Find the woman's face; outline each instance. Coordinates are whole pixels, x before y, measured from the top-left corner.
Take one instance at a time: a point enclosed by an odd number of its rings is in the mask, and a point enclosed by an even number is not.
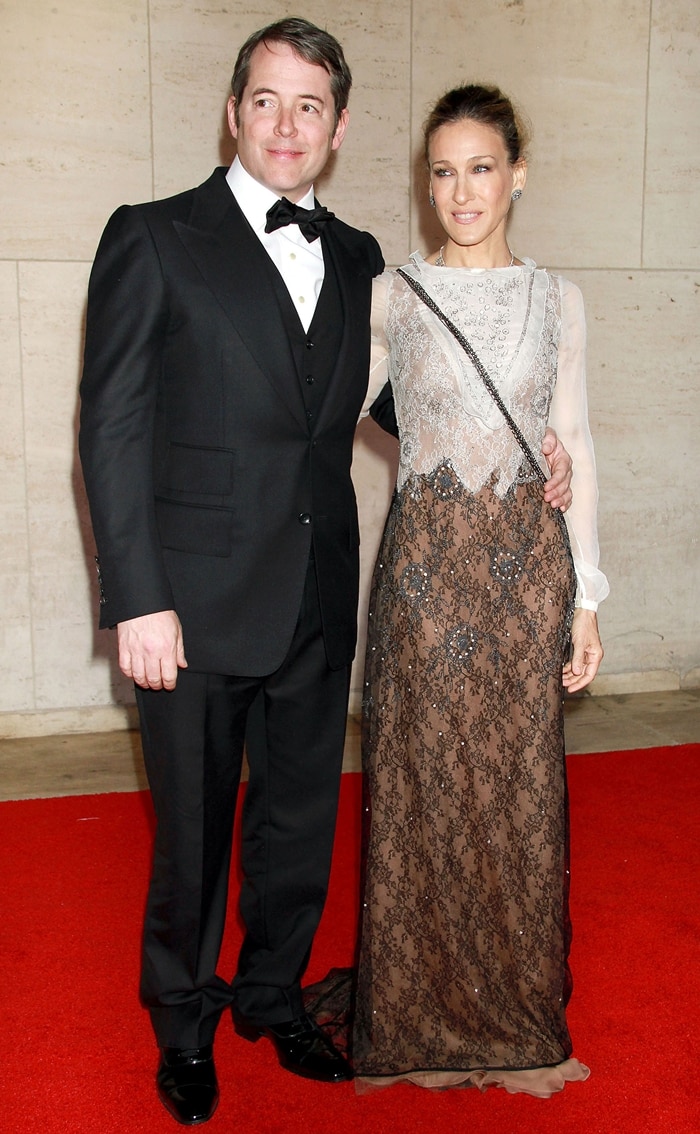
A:
[[[438,217],[448,237],[458,246],[497,252],[501,243],[505,244],[505,226],[513,190],[524,186],[526,175],[525,161],[511,165],[501,133],[493,127],[468,119],[440,127],[433,135],[429,145],[430,184]]]

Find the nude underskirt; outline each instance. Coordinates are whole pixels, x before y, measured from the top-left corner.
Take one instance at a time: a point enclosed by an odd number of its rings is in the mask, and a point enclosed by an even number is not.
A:
[[[497,1069],[493,1070],[483,1069],[468,1071],[423,1071],[407,1072],[396,1076],[358,1077],[355,1082],[358,1093],[395,1084],[399,1082],[410,1082],[429,1089],[439,1089],[476,1087],[483,1092],[490,1086],[502,1087],[510,1094],[524,1093],[539,1098],[548,1098],[564,1089],[567,1082],[582,1082],[589,1078],[590,1069],[573,1057],[556,1066],[519,1070]]]

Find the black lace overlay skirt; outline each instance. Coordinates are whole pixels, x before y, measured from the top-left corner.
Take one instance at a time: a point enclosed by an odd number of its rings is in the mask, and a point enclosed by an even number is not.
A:
[[[559,1064],[572,1053],[565,1012],[569,996],[568,837],[561,673],[568,647],[575,578],[564,524],[543,500],[539,483],[518,483],[500,500],[490,483],[474,495],[465,489],[447,461],[430,476],[414,476],[394,497],[374,575],[365,678],[363,757],[368,792],[364,890],[353,1043],[356,1074],[367,1076],[397,1075],[419,1069],[532,1068]]]

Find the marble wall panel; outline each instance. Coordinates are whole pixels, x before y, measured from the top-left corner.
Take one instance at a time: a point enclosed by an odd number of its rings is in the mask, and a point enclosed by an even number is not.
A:
[[[354,76],[350,130],[317,188],[325,203],[350,223],[375,231],[389,261],[401,261],[407,237],[409,192],[405,171],[409,158],[409,117],[407,112],[410,90],[410,5],[405,1],[389,9],[377,0],[362,5],[361,9],[338,10],[332,4],[311,0],[304,7],[304,17],[328,29],[341,41]],[[229,164],[235,151],[224,115],[233,65],[240,46],[251,32],[286,15],[298,14],[297,4],[264,2],[253,6],[242,1],[192,7],[181,0],[154,0],[151,7],[155,196],[165,196],[201,182],[216,164]]]
[[[250,5],[239,3],[205,3],[194,6],[182,0],[152,0],[150,7],[151,69],[153,117],[154,197],[159,198],[184,190],[203,181],[217,165],[229,163],[235,151],[229,133],[225,115],[232,66],[238,47],[248,33],[245,17]]]
[[[19,290],[22,327],[22,360],[26,429],[27,493],[32,611],[34,634],[35,709],[108,703],[121,683],[114,675],[113,643],[95,631],[98,608],[94,575],[94,548],[76,450],[78,401],[83,316],[89,266],[84,264],[22,264]]]
[[[700,285],[695,274],[678,272],[576,272],[567,273],[582,287],[586,302],[589,346],[588,361],[590,417],[596,448],[601,496],[600,509],[601,565],[610,577],[611,595],[601,606],[600,618],[606,649],[604,674],[671,669],[682,676],[700,664],[699,558],[700,502],[694,488],[699,476],[700,426],[700,394],[697,381],[697,329],[700,312]]]
[[[534,131],[527,193],[514,212],[511,234],[513,247],[542,263],[601,267],[640,266],[649,0],[594,0],[585,6],[569,0],[555,6],[548,0],[495,0],[488,7],[451,0],[440,6],[440,17],[432,5],[414,5],[413,36],[413,116],[415,145],[419,147],[421,123],[434,100],[450,86],[472,81],[498,84],[518,102],[532,121]],[[412,227],[413,245],[423,248],[435,245],[422,184],[418,195],[421,203]]]
[[[515,249],[563,269],[583,287],[589,315],[591,412],[600,470],[602,561],[614,590],[600,612],[607,653],[600,691],[615,691],[604,682],[630,681],[629,690],[696,682],[700,667],[698,623],[698,480],[697,303],[698,212],[694,198],[700,121],[695,63],[700,27],[695,0],[620,0],[618,4],[504,0],[477,6],[446,0],[439,5],[400,0],[389,8],[375,0],[342,10],[323,0],[309,0],[302,13],[339,36],[355,78],[348,135],[318,192],[345,219],[376,232],[389,263],[403,262],[411,248],[434,245],[424,190],[415,179],[420,126],[429,105],[448,85],[472,78],[499,82],[522,102],[535,128],[529,184],[510,231]],[[233,156],[223,117],[231,68],[242,39],[265,23],[299,11],[296,3],[234,0],[192,6],[184,0],[51,0],[0,0],[3,29],[0,86],[5,114],[0,185],[4,207],[0,227],[0,468],[2,483],[0,709],[5,719],[42,710],[46,719],[132,701],[132,690],[116,671],[113,634],[98,632],[92,537],[75,452],[75,419],[87,272],[103,224],[115,205],[178,191],[202,180],[214,165]],[[353,466],[362,527],[362,629],[371,571],[395,475],[395,445],[367,421],[360,427]],[[352,683],[355,708],[361,694],[363,630]]]
[[[700,6],[696,0],[653,0],[650,53],[644,224],[644,267],[694,268],[700,260],[700,214],[698,188],[697,154],[700,150],[700,86],[697,51],[700,34]]]
[[[47,0],[7,0],[2,5],[2,65],[0,69],[0,96],[4,110],[3,159],[0,168],[0,194],[4,203],[0,223],[0,257],[74,259],[91,258],[108,214],[121,202],[150,198],[152,185],[148,58],[147,0],[71,0],[59,5]]]
[[[0,622],[0,710],[33,708],[33,681],[28,539],[26,509],[26,487],[24,437],[24,404],[20,358],[20,331],[17,264],[0,263],[0,441],[0,482],[2,489],[0,508],[0,604],[3,613]]]
[[[390,6],[380,0],[372,1],[329,18],[327,25],[342,43],[353,73],[350,126],[327,189],[323,186],[324,199],[348,222],[373,233],[380,242],[387,264],[403,263],[409,241],[411,194],[411,123],[409,110],[411,95],[411,4],[405,0]]]
[[[18,298],[18,266],[12,262],[0,263],[0,390],[2,397],[2,413],[0,417],[0,481],[3,487],[2,504],[8,507],[18,507],[24,504],[26,493],[25,470],[23,393],[20,360],[20,328]],[[7,541],[3,544],[0,555],[13,551]]]

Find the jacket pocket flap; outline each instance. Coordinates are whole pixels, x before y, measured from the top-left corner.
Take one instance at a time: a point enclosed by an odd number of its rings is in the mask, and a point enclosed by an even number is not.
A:
[[[210,449],[171,443],[168,449],[164,473],[164,488],[186,493],[225,496],[230,495],[233,489],[233,469],[235,461],[235,453],[224,449]]]
[[[231,513],[222,509],[210,509],[167,501],[157,500],[156,505],[157,522],[162,545],[167,548],[197,554],[224,557],[229,556],[231,552],[232,524],[233,518]]]

